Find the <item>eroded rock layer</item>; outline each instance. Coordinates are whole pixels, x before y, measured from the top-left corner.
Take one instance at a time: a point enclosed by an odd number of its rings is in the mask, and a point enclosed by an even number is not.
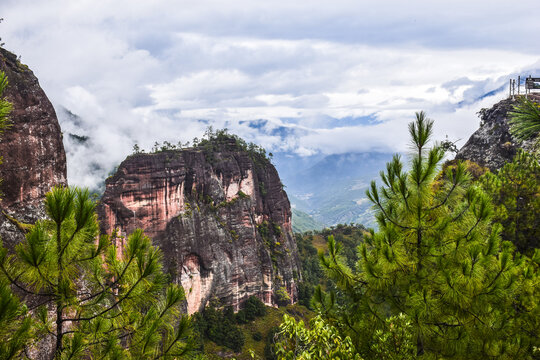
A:
[[[31,224],[43,216],[43,196],[56,184],[66,184],[66,158],[62,141],[62,134],[54,108],[40,86],[38,80],[27,66],[20,63],[14,54],[0,48],[0,68],[7,76],[9,84],[4,94],[5,98],[12,103],[13,109],[9,116],[11,127],[0,136],[0,154],[4,162],[0,165],[1,191],[0,206],[2,210],[0,217],[0,235],[7,246],[11,247],[23,238],[14,219]]]
[[[103,232],[111,234],[116,228],[124,237],[137,228],[143,228],[164,253],[166,267],[174,282],[181,283],[186,292],[188,312],[192,313],[202,308],[210,299],[215,297],[237,309],[251,294],[256,296],[269,306],[283,300],[284,289],[293,303],[297,297],[296,285],[300,271],[296,245],[292,235],[290,203],[275,169],[262,155],[242,150],[231,138],[209,151],[199,148],[162,152],[154,154],[138,154],[128,157],[119,167],[117,173],[106,181],[106,189],[98,211]]]

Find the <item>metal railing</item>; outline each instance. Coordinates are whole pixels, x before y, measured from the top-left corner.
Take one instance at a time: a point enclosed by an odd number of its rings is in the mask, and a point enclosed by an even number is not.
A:
[[[533,92],[540,91],[540,78],[534,77],[534,78],[530,75],[522,79],[521,76],[518,76],[517,81],[517,94],[516,93],[516,79],[509,79],[509,97],[515,98],[515,95],[521,95],[521,86],[524,82],[524,91],[523,95],[526,97]]]

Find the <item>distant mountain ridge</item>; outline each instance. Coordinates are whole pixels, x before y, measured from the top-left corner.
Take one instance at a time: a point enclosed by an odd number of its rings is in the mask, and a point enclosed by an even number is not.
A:
[[[310,215],[315,222],[327,226],[339,224],[359,223],[369,227],[374,225],[371,208],[372,204],[366,199],[365,192],[371,181],[378,178],[379,172],[385,168],[387,162],[391,160],[393,154],[387,153],[367,152],[365,153],[349,153],[324,156],[318,155],[311,157],[301,157],[297,155],[280,153],[274,155],[274,161],[284,184],[294,209]],[[296,165],[291,168],[291,163]]]

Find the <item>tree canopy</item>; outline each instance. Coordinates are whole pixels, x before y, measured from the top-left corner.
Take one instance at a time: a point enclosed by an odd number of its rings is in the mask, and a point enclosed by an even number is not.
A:
[[[29,231],[24,242],[17,246],[14,255],[9,255],[5,249],[0,250],[0,269],[9,282],[32,300],[35,317],[35,337],[52,337],[54,341],[53,355],[55,359],[99,358],[116,359],[154,359],[183,356],[189,349],[189,318],[180,314],[180,306],[184,296],[183,289],[176,285],[167,285],[167,279],[162,270],[161,253],[141,231],[137,230],[125,239],[115,235],[111,238],[99,235],[99,229],[93,203],[87,190],[56,187],[46,195],[45,207],[48,218],[37,222]]]
[[[533,347],[539,343],[539,286],[538,273],[540,258],[537,250],[531,259],[516,252],[512,243],[500,240],[501,226],[490,221],[493,211],[490,197],[477,185],[473,184],[464,164],[460,163],[439,175],[444,152],[438,145],[428,148],[434,123],[422,113],[417,113],[416,120],[410,124],[411,150],[409,171],[404,171],[404,166],[399,156],[395,156],[381,175],[383,186],[379,188],[373,181],[367,195],[375,206],[379,230],[371,233],[359,247],[359,260],[352,270],[340,255],[341,246],[331,236],[328,243],[328,255],[320,254],[321,263],[336,286],[336,292],[325,293],[319,288],[314,296],[324,320],[336,328],[342,338],[349,337],[357,353],[366,358],[373,358],[377,351],[374,338],[375,331],[389,331],[388,318],[402,314],[409,320],[416,356],[428,359],[451,358],[478,358],[523,359],[532,358]]]

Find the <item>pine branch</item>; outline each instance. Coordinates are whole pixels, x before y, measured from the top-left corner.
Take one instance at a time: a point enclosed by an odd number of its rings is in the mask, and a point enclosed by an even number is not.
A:
[[[106,288],[99,292],[89,296],[80,300],[81,302],[85,302],[102,294],[106,291],[114,287],[122,280],[124,275],[134,259],[135,259],[136,255],[134,252],[123,269],[121,273],[116,280],[112,283]]]
[[[76,322],[85,321],[89,321],[101,316],[111,310],[117,307],[120,303],[129,298],[129,296],[131,293],[135,288],[144,278],[145,277],[140,277],[124,296],[109,307],[96,314],[92,316],[80,318],[68,318],[63,320],[65,321]]]
[[[5,268],[3,262],[0,266],[0,268],[5,275],[9,282],[17,287],[17,288],[26,293],[32,295],[47,297],[55,297],[56,295],[57,294],[49,293],[44,293],[38,292],[38,293],[28,290],[18,283],[17,281],[22,274],[22,273],[17,276],[16,278],[12,278]]]

